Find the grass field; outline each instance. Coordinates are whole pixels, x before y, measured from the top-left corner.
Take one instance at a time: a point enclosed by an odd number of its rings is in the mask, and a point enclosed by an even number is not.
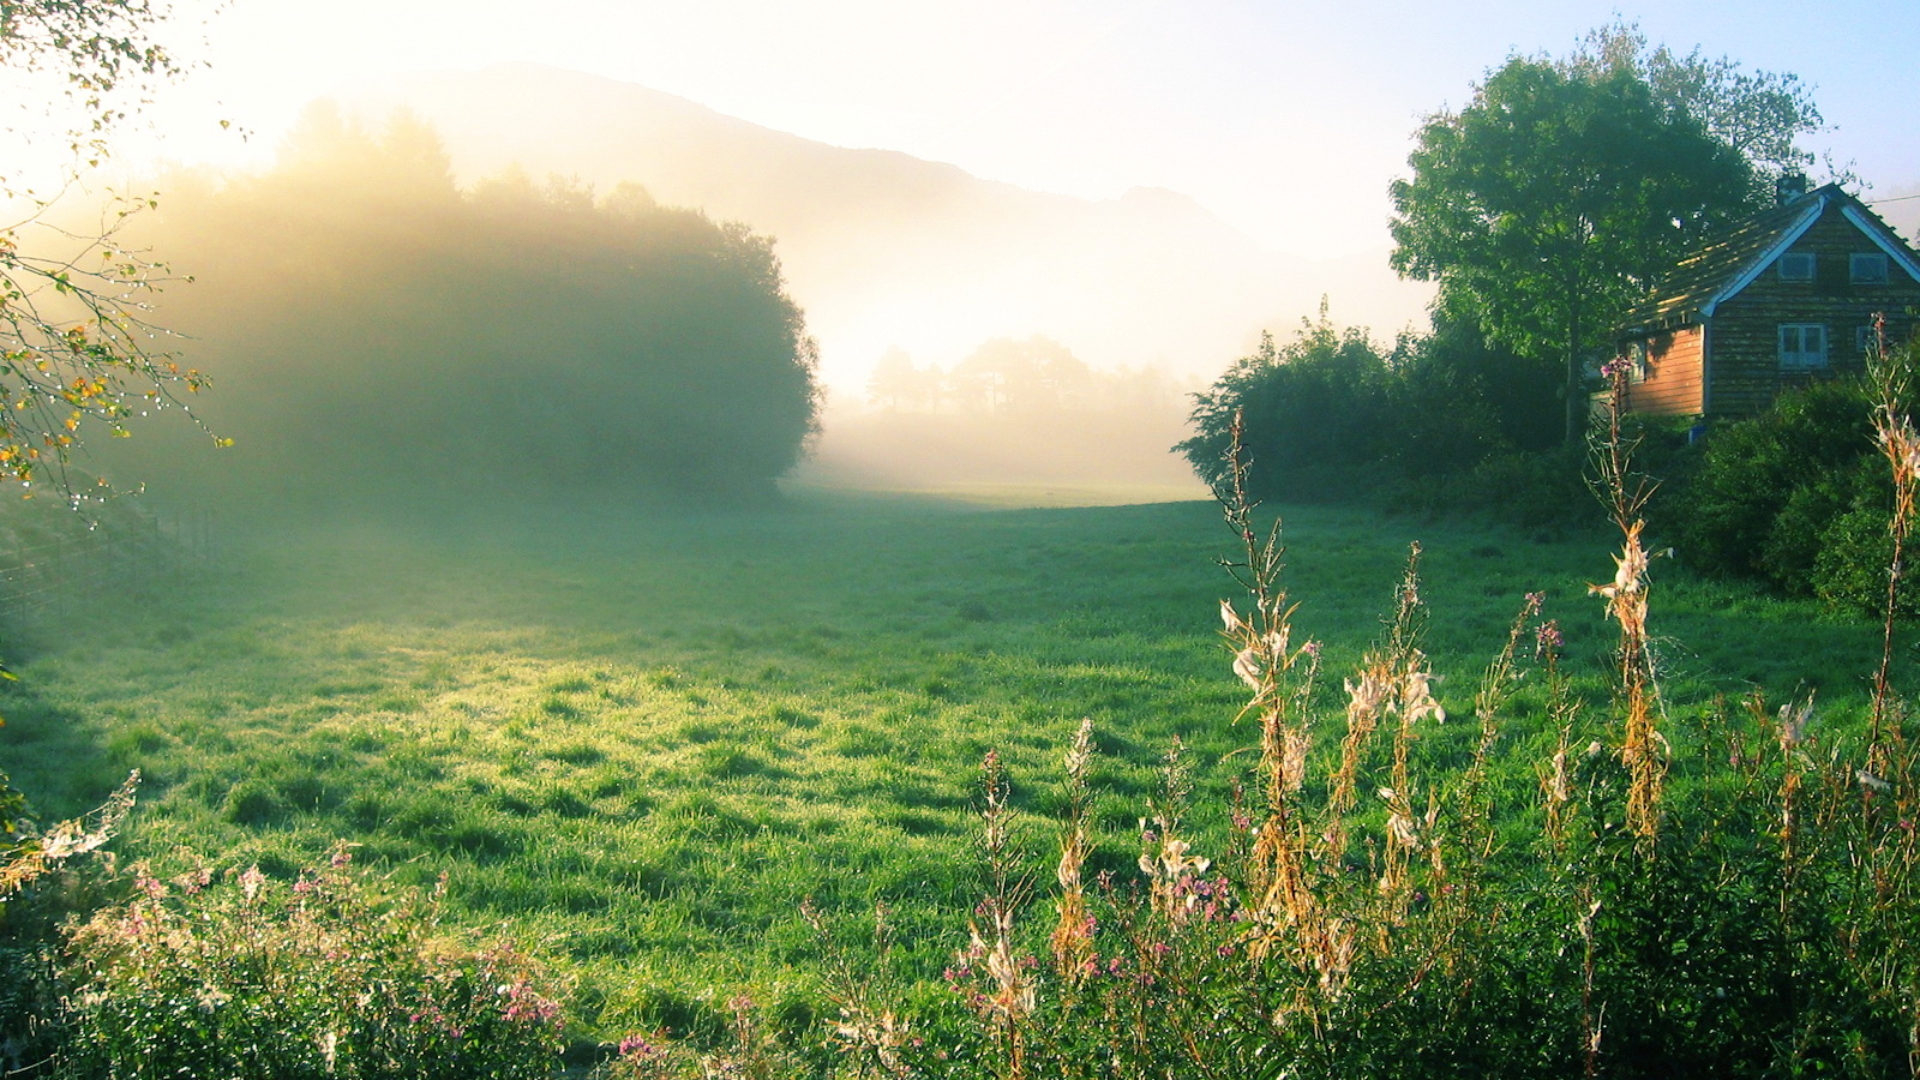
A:
[[[291,875],[341,839],[359,845],[359,860],[412,882],[448,875],[452,911],[463,923],[501,927],[555,958],[578,980],[575,1013],[588,1031],[680,1022],[742,986],[769,1002],[808,1002],[813,942],[797,911],[803,897],[852,921],[879,899],[894,907],[908,962],[930,980],[963,937],[975,887],[973,791],[980,757],[996,747],[1007,760],[1035,851],[1047,848],[1060,756],[1081,716],[1098,732],[1101,844],[1093,868],[1129,866],[1154,763],[1177,736],[1216,792],[1249,766],[1250,732],[1231,723],[1244,700],[1218,636],[1217,602],[1234,590],[1216,561],[1234,542],[1207,502],[1001,510],[990,492],[968,501],[806,489],[775,510],[666,517],[631,509],[476,526],[229,527],[218,566],[197,578],[121,595],[16,644],[22,681],[5,692],[0,765],[52,817],[94,804],[134,767],[146,775],[139,809],[118,850],[169,871],[205,863]],[[1481,671],[1529,590],[1562,622],[1581,691],[1601,700],[1613,637],[1585,583],[1612,577],[1607,534],[1536,535],[1322,507],[1285,513],[1296,627],[1326,643],[1328,715],[1339,715],[1339,680],[1377,632],[1412,539],[1422,542],[1430,652],[1447,709],[1465,716]],[[1671,731],[1680,739],[1717,695],[1818,688],[1825,718],[1859,715],[1879,628],[1689,576],[1675,563],[1655,563],[1654,631],[1663,637]],[[1523,711],[1508,749],[1523,770],[1536,758]]]

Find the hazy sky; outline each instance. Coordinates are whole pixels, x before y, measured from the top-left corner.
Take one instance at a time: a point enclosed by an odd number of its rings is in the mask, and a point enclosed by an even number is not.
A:
[[[1032,188],[1102,198],[1142,185],[1181,190],[1280,254],[1333,257],[1385,246],[1386,184],[1403,171],[1410,133],[1425,112],[1469,99],[1472,83],[1511,53],[1565,53],[1582,33],[1619,15],[1638,24],[1652,41],[1734,58],[1755,69],[1795,72],[1812,85],[1832,130],[1814,141],[1876,186],[1869,199],[1920,189],[1920,141],[1912,122],[1920,97],[1920,1],[1868,0],[1838,6],[1779,0],[1405,2],[1283,3],[1272,0],[671,0],[548,0],[536,5],[500,0],[232,0],[205,22],[205,43],[190,50],[211,67],[167,92],[162,111],[169,157],[184,161],[267,152],[299,105],[345,82],[397,71],[476,67],[502,60],[531,60],[644,84],[758,123],[838,145],[896,149]],[[249,143],[216,137],[215,118],[229,118],[254,132]],[[191,20],[199,9],[192,0],[178,9]]]

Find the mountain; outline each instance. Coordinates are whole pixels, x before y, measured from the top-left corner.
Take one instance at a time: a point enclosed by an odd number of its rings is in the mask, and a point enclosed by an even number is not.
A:
[[[1047,334],[1095,366],[1161,364],[1194,382],[1209,380],[1249,347],[1262,326],[1286,333],[1330,292],[1337,321],[1373,324],[1385,336],[1419,316],[1427,294],[1419,287],[1391,283],[1383,251],[1356,264],[1282,263],[1183,194],[1138,188],[1117,199],[1096,201],[1026,190],[894,151],[836,147],[756,125],[642,86],[533,64],[505,64],[469,72],[421,74],[348,90],[339,102],[371,125],[404,106],[438,130],[463,183],[516,166],[538,178],[551,173],[578,178],[606,191],[622,181],[638,182],[663,203],[694,206],[775,237],[790,287],[822,347],[822,374],[843,399],[859,397],[868,370],[889,345],[904,347],[918,363],[950,366],[988,338]]]

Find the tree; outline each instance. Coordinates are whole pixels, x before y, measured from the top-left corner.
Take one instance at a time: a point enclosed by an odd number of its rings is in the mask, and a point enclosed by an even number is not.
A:
[[[1024,340],[1005,338],[989,339],[956,366],[953,375],[962,398],[970,400],[984,400],[989,411],[1039,412],[1079,403],[1091,381],[1091,370],[1062,344],[1037,333]]]
[[[1689,244],[1746,211],[1754,186],[1749,162],[1687,112],[1661,104],[1638,73],[1625,66],[1573,69],[1542,60],[1514,58],[1485,80],[1466,109],[1429,118],[1409,159],[1414,176],[1392,183],[1394,266],[1402,275],[1440,282],[1439,310],[1474,323],[1491,339],[1544,362],[1564,365],[1565,438],[1570,444],[1585,436],[1584,365],[1590,350],[1602,344],[1617,318]]]
[[[1173,448],[1186,456],[1200,478],[1217,488],[1228,478],[1227,456],[1235,414],[1244,416],[1243,448],[1249,463],[1247,482],[1255,498],[1308,498],[1352,489],[1361,472],[1376,472],[1391,423],[1387,392],[1397,354],[1389,354],[1374,343],[1364,328],[1338,328],[1330,320],[1324,300],[1317,321],[1303,319],[1293,339],[1281,346],[1265,331],[1256,350],[1241,359],[1206,391],[1197,394],[1190,422],[1196,434]]]
[[[52,224],[51,205],[76,184],[81,171],[105,160],[110,130],[144,105],[153,87],[182,73],[180,65],[151,35],[164,16],[145,0],[27,0],[0,5],[0,65],[33,79],[57,79],[61,91],[47,95],[49,120],[64,110],[70,118],[57,135],[38,131],[39,142],[58,141],[66,163],[52,166],[53,179],[0,175],[0,192],[27,209],[21,218],[0,226],[0,437],[0,477],[29,485],[50,470],[57,487],[76,503],[82,498],[67,471],[71,451],[93,430],[126,436],[125,422],[136,415],[180,405],[179,391],[198,392],[207,380],[147,345],[159,333],[147,320],[148,298],[166,270],[118,240],[128,219],[155,206],[151,198],[114,197],[89,226],[77,229]],[[36,132],[11,129],[16,152],[34,144]]]
[[[885,402],[890,409],[897,409],[903,401],[913,401],[919,388],[922,374],[905,350],[896,345],[891,347],[881,356],[869,378],[867,386],[869,399],[876,402]]]
[[[320,107],[290,134],[275,169],[171,194],[148,242],[195,265],[197,285],[166,296],[165,319],[186,334],[189,354],[227,380],[207,418],[239,438],[240,450],[214,462],[163,436],[141,447],[144,475],[216,505],[375,510],[472,512],[505,490],[564,502],[632,496],[750,498],[765,496],[801,454],[817,423],[816,355],[800,309],[787,294],[771,239],[691,210],[661,206],[636,185],[617,186],[605,198],[569,178],[535,182],[516,170],[461,192],[432,131],[404,114],[372,131]]]
[[[1756,185],[1752,198],[1763,201],[1773,193],[1773,180],[1785,174],[1804,172],[1814,162],[1814,155],[1798,146],[1795,139],[1821,131],[1824,121],[1807,88],[1793,74],[1746,70],[1729,58],[1707,59],[1697,47],[1683,58],[1665,46],[1651,47],[1636,25],[1619,21],[1589,33],[1562,66],[1567,72],[1592,76],[1606,71],[1628,70],[1647,84],[1656,101],[1666,109],[1693,117],[1713,136],[1741,155],[1752,166]]]

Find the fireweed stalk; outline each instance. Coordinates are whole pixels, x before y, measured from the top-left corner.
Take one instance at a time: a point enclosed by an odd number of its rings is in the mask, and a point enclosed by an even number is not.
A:
[[[1877,398],[1873,416],[1875,439],[1889,463],[1893,489],[1888,528],[1891,542],[1883,625],[1883,649],[1875,684],[1866,766],[1856,772],[1867,875],[1865,923],[1886,953],[1883,960],[1867,969],[1884,992],[1902,999],[1908,1018],[1908,1063],[1911,1076],[1920,1077],[1920,958],[1914,955],[1920,947],[1920,829],[1920,757],[1907,731],[1910,710],[1893,691],[1891,673],[1906,543],[1910,535],[1920,486],[1920,437],[1910,416],[1913,367],[1920,350],[1920,342],[1910,341],[1898,351],[1887,347],[1884,315],[1875,315],[1870,371]]]
[[[1641,542],[1645,522],[1641,514],[1656,485],[1632,471],[1631,456],[1637,441],[1624,436],[1621,424],[1630,366],[1618,359],[1604,366],[1601,373],[1610,383],[1603,434],[1592,447],[1596,493],[1624,540],[1613,582],[1590,586],[1590,593],[1605,598],[1607,615],[1619,623],[1618,682],[1623,719],[1621,754],[1630,774],[1627,814],[1630,829],[1647,844],[1655,843],[1659,825],[1659,808],[1669,749],[1655,722],[1658,699],[1655,666],[1647,627],[1649,554]]]

